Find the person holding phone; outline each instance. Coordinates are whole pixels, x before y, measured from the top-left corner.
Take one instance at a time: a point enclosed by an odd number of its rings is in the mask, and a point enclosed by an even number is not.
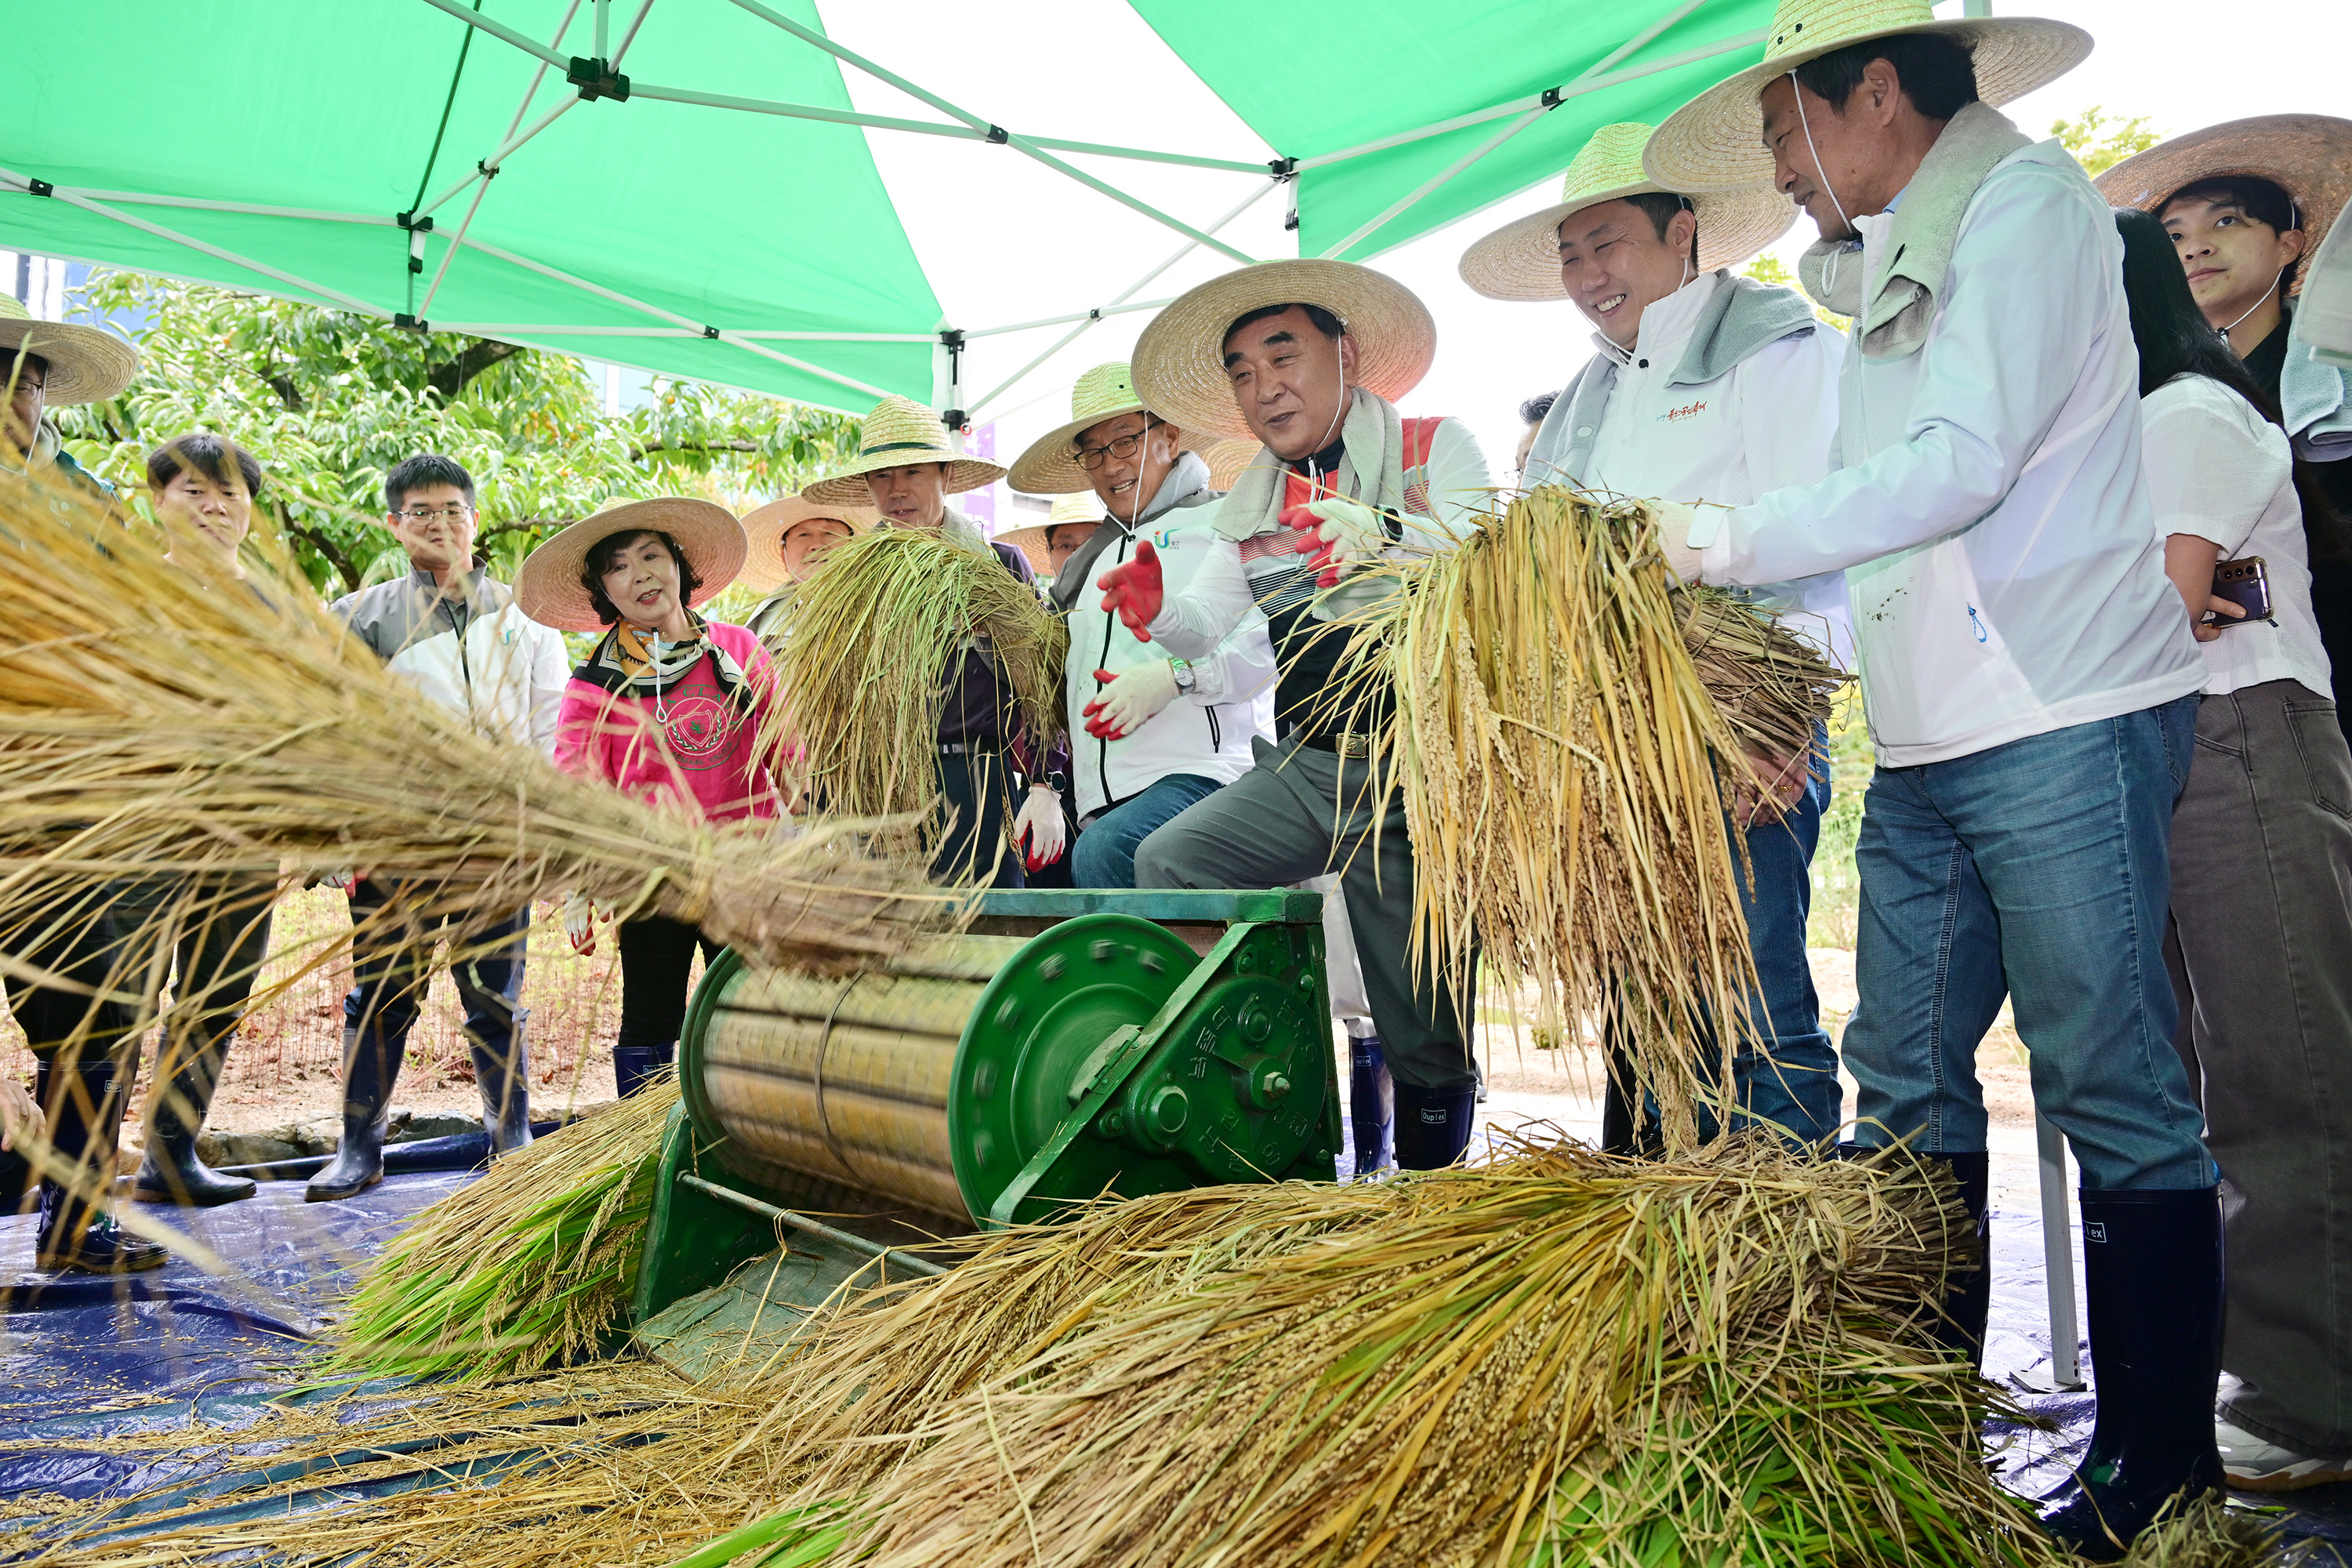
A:
[[[2196,718],[2196,758],[2173,816],[2168,964],[2182,1005],[2177,1043],[2207,1115],[2207,1142],[2234,1197],[2224,1208],[2228,1280],[2217,1444],[2232,1485],[2276,1491],[2352,1478],[2352,1186],[2342,1177],[2352,1148],[2352,763],[2331,697],[2331,668],[2313,609],[2308,557],[2336,550],[2341,525],[2292,453],[2275,405],[2200,312],[2163,221],[2147,212],[2118,208],[2126,298],[2140,363],[2146,475],[2168,573],[2183,599],[2210,674]]]

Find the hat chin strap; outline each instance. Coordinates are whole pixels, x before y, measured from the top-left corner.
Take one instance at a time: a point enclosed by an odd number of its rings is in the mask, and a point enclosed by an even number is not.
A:
[[[2231,331],[2258,310],[2278,291],[2279,279],[2274,277],[2270,288],[2252,305],[2227,326],[2220,329],[2219,334],[2225,345],[2229,342]],[[2280,275],[2284,276],[2284,268]]]
[[[1851,216],[1846,213],[1822,164],[1813,140],[1811,135],[1809,121],[1802,100],[1803,90],[1793,68],[1787,73],[1800,114],[1801,125],[1822,187],[1831,196],[1833,205],[1849,233],[1858,232]]]

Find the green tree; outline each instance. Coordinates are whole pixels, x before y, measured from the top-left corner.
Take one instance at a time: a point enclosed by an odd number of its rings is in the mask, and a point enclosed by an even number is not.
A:
[[[2049,131],[2094,178],[2123,160],[2152,147],[2164,138],[2146,115],[2117,119],[2108,116],[2100,105],[2092,105],[2073,121],[2060,120],[2053,121]]]
[[[1769,253],[1759,255],[1743,269],[1744,276],[1759,282],[1795,289],[1802,292],[1801,285],[1779,258]],[[1816,304],[1814,308],[1817,318],[1842,332],[1846,331],[1851,324],[1849,318],[1831,312]]]
[[[856,420],[773,398],[659,378],[649,406],[608,416],[585,365],[571,357],[454,333],[416,334],[358,315],[121,271],[100,271],[81,291],[81,304],[131,327],[143,361],[141,376],[114,401],[58,411],[58,430],[76,458],[142,505],[144,456],[156,443],[194,429],[211,429],[248,446],[269,470],[261,507],[323,594],[348,592],[404,568],[399,549],[381,523],[383,475],[404,457],[428,450],[455,457],[477,478],[483,510],[480,552],[503,576],[548,532],[608,501],[673,493],[702,496],[737,509],[809,482],[856,441]]]

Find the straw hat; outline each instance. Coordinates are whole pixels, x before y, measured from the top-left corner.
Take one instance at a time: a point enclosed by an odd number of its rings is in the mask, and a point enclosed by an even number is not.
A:
[[[788,495],[761,506],[742,518],[741,526],[747,540],[747,556],[735,582],[757,593],[769,593],[785,582],[782,554],[783,537],[797,524],[815,519],[828,519],[843,522],[853,535],[879,525],[879,515],[869,506],[828,505],[809,500],[803,496]]]
[[[1943,33],[1971,46],[1979,96],[1990,106],[2010,101],[2056,79],[2085,58],[2094,45],[2090,34],[2069,24],[2041,18],[2003,16],[1935,20],[1928,0],[1778,0],[1763,62],[1717,83],[1683,106],[1659,125],[1643,158],[1649,176],[1670,190],[1692,193],[1737,189],[1773,178],[1773,160],[1762,145],[1760,94],[1771,80],[1816,58],[1854,43],[1912,33]]]
[[[1252,434],[1239,411],[1221,359],[1223,340],[1234,321],[1259,308],[1296,303],[1318,305],[1339,318],[1357,342],[1360,385],[1393,403],[1417,385],[1433,360],[1436,334],[1433,318],[1419,299],[1396,279],[1360,265],[1326,258],[1265,260],[1220,276],[1186,292],[1159,312],[1137,341],[1133,363],[1135,386],[1148,406],[1189,432],[1237,438]]]
[[[1498,300],[1557,301],[1566,297],[1560,275],[1557,232],[1563,218],[1590,206],[1643,193],[1673,194],[1646,175],[1641,158],[1653,129],[1641,122],[1620,122],[1599,129],[1568,164],[1559,203],[1500,227],[1473,244],[1461,257],[1459,274],[1476,292]],[[1744,261],[1770,245],[1792,225],[1798,213],[1792,202],[1767,184],[1738,191],[1697,194],[1687,197],[1697,222],[1697,266],[1702,272]]]
[[[539,544],[525,560],[515,584],[515,599],[530,618],[558,630],[590,632],[604,627],[580,577],[589,552],[599,542],[614,535],[642,531],[660,531],[674,539],[700,583],[688,607],[705,603],[732,583],[744,567],[748,546],[743,528],[727,510],[707,500],[666,497],[621,504],[573,522]]]
[[[1129,365],[1124,362],[1109,362],[1091,368],[1077,379],[1071,393],[1071,420],[1032,443],[1012,465],[1009,482],[1013,489],[1032,495],[1061,495],[1091,487],[1091,479],[1076,457],[1076,437],[1093,425],[1130,413],[1152,413],[1135,394]],[[1184,430],[1178,440],[1179,450],[1201,450],[1211,438]]]
[[[1210,468],[1211,489],[1222,491],[1230,491],[1242,474],[1265,449],[1255,437],[1220,439],[1202,455]]]
[[[2156,212],[2178,190],[2208,177],[2241,174],[2270,179],[2287,192],[2299,209],[2305,237],[2305,257],[2313,256],[2352,193],[2352,121],[2315,114],[2292,113],[2251,118],[2227,122],[2175,137],[2113,166],[2093,182],[2110,204]]]
[[[1045,577],[1052,574],[1048,535],[1054,528],[1066,524],[1097,524],[1107,520],[1106,509],[1091,490],[1055,496],[1045,522],[995,535],[995,542],[1009,544],[1022,551],[1035,574]]]
[[[985,487],[1004,477],[1006,470],[994,463],[967,457],[953,447],[937,411],[901,396],[888,395],[865,417],[859,455],[842,471],[804,488],[801,494],[809,500],[834,505],[870,504],[871,493],[862,476],[873,471],[914,463],[933,461],[950,464],[944,492],[953,495]]]
[[[34,353],[48,363],[44,400],[48,406],[85,404],[110,398],[125,388],[139,372],[138,351],[108,331],[87,326],[51,322],[35,318],[12,296],[0,293],[0,348]]]

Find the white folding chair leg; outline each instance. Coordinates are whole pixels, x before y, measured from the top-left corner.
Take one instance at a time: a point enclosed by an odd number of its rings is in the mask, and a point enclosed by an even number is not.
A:
[[[2064,1141],[2061,1131],[2036,1111],[2036,1125],[2045,1268],[2053,1352],[2052,1380],[2056,1389],[2080,1390],[2084,1385],[2078,1363],[2079,1340],[2070,1198],[2065,1170]]]

